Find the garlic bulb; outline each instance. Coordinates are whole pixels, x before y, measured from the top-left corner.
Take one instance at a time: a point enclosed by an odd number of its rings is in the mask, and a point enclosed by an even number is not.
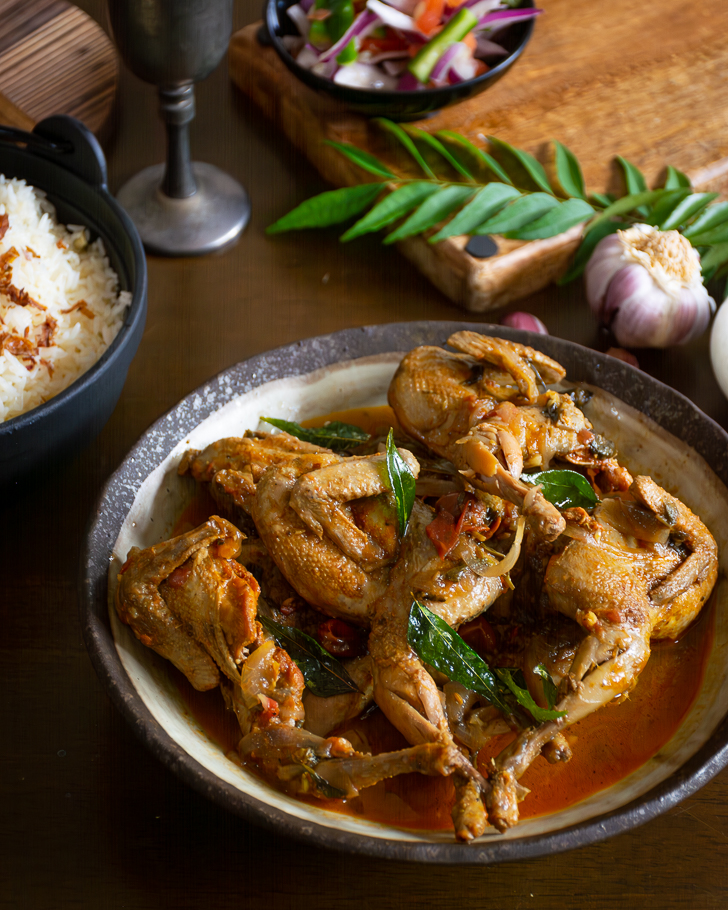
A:
[[[637,224],[626,230],[609,235],[599,242],[590,259],[585,272],[587,299],[592,310],[612,331],[620,345],[626,347],[664,347],[684,343],[700,335],[706,329],[715,305],[702,282],[699,254],[678,231],[661,231],[649,225]]]
[[[717,381],[724,394],[728,397],[728,299],[720,307],[713,324],[710,341],[710,353],[713,371]]]

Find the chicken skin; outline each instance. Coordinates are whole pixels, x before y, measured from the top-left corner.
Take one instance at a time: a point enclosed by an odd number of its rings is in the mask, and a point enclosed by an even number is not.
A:
[[[257,580],[233,558],[240,553],[243,534],[229,522],[217,516],[213,517],[192,531],[146,549],[132,548],[118,577],[116,608],[121,621],[128,624],[141,642],[172,662],[188,679],[195,689],[203,691],[215,688],[220,682],[220,672],[233,681],[239,680],[239,667],[245,656],[247,647],[256,640],[259,630],[256,620],[259,589]]]

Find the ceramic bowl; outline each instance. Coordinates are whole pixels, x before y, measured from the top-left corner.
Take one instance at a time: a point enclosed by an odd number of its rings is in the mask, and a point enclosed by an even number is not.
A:
[[[714,641],[699,694],[676,734],[652,759],[619,783],[557,813],[525,820],[502,836],[491,830],[468,847],[455,843],[451,831],[411,831],[338,814],[285,796],[232,763],[189,715],[162,659],[141,645],[117,617],[111,602],[116,576],[130,546],[148,546],[170,536],[176,520],[194,494],[194,484],[175,470],[184,451],[257,426],[260,414],[298,420],[333,411],[385,402],[388,383],[403,353],[420,344],[443,344],[452,332],[466,328],[524,342],[544,351],[566,366],[568,380],[588,382],[623,400],[618,412],[607,395],[595,397],[599,426],[616,440],[622,456],[635,470],[648,471],[663,485],[676,490],[698,512],[717,538],[722,561],[728,553],[728,438],[725,432],[681,395],[622,362],[562,340],[496,326],[447,322],[423,322],[368,327],[302,341],[252,358],[227,370],[188,396],[146,432],[104,488],[89,527],[81,569],[83,631],[94,666],[114,702],[150,750],[186,782],[226,809],[280,833],[333,849],[401,860],[455,864],[483,864],[551,853],[590,843],[637,826],[670,808],[703,785],[728,762],[728,584],[723,563],[713,611]]]
[[[271,44],[286,67],[304,84],[362,114],[403,121],[420,119],[438,110],[481,93],[494,85],[519,59],[532,35],[534,19],[511,25],[497,40],[509,53],[507,57],[476,78],[454,85],[410,91],[392,91],[363,89],[340,85],[299,65],[289,52],[282,40],[283,36],[300,34],[285,11],[298,0],[267,0],[264,10],[265,14],[264,27],[259,39]],[[523,7],[534,7],[534,0],[525,0]]]
[[[89,229],[92,239],[102,238],[111,265],[119,277],[120,289],[130,291],[132,299],[119,333],[98,361],[66,389],[42,405],[0,424],[0,488],[6,488],[41,466],[80,449],[96,436],[110,416],[121,393],[130,363],[136,352],[145,325],[147,302],[147,273],[144,252],[136,228],[108,190],[105,158],[96,138],[84,125],[70,117],[56,116],[40,122],[31,133],[0,126],[0,172],[7,177],[23,178],[31,185],[44,191],[57,210],[58,219],[65,224],[82,224]]]

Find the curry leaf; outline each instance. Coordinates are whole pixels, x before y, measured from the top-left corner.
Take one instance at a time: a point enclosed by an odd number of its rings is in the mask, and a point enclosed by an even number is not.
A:
[[[542,193],[533,193],[521,196],[507,206],[500,212],[480,225],[473,233],[477,234],[504,233],[517,230],[534,221],[559,204],[558,200],[553,196]]]
[[[369,183],[325,192],[306,200],[266,229],[266,234],[274,234],[292,230],[325,227],[341,223],[358,214],[372,204],[383,188],[381,183]]]
[[[549,672],[544,664],[540,663],[534,667],[534,672],[541,678],[544,692],[549,708],[553,709],[556,703],[557,695],[557,689]]]
[[[499,680],[511,693],[522,707],[526,708],[537,722],[542,722],[555,719],[564,716],[565,712],[560,712],[553,709],[543,709],[537,704],[527,689],[523,675],[520,670],[505,668],[496,668],[495,672]]]
[[[728,222],[728,202],[723,201],[713,204],[705,211],[699,215],[687,229],[683,232],[685,237],[692,240],[694,236],[712,229],[724,223]]]
[[[379,125],[397,139],[404,147],[420,167],[427,177],[435,179],[435,175],[416,147],[413,141],[400,125],[384,118],[376,118],[372,121]]]
[[[395,174],[373,155],[355,146],[348,143],[341,143],[330,140],[324,140],[324,144],[334,147],[353,162],[366,171],[374,175],[389,178],[395,178]]]
[[[618,155],[617,160],[623,169],[627,194],[634,194],[646,192],[648,188],[643,174],[635,165]],[[637,210],[643,215],[647,215],[649,211],[648,205],[640,205]]]
[[[664,231],[677,229],[681,225],[686,224],[689,220],[697,215],[707,207],[713,200],[717,198],[718,193],[691,193],[687,190],[687,194],[673,209],[669,216],[663,220],[659,225],[659,229]],[[655,213],[656,213],[658,205],[655,205]]]
[[[682,187],[691,187],[691,180],[682,172],[676,169],[672,166],[668,166],[666,178],[664,185],[665,189],[674,189]]]
[[[567,196],[585,199],[585,187],[583,175],[578,161],[573,153],[565,146],[559,142],[554,140],[555,161],[556,173],[560,187]]]
[[[316,696],[325,697],[359,691],[357,686],[341,663],[333,657],[313,638],[295,627],[284,626],[259,613],[257,618],[265,630],[274,637],[279,646],[285,650],[296,664],[303,675],[307,688]]]
[[[510,185],[512,182],[509,176],[493,157],[481,149],[475,146],[465,137],[455,132],[445,130],[439,131],[435,134],[451,151],[462,162],[466,162],[466,166],[471,173],[475,173],[485,183],[485,177],[489,175],[489,180],[494,176],[503,183]]]
[[[386,467],[390,488],[395,498],[396,508],[401,536],[405,534],[414,503],[416,480],[407,464],[399,453],[394,443],[393,430],[390,429],[387,439],[386,448]]]
[[[324,427],[306,428],[295,422],[276,418],[262,417],[260,419],[278,428],[303,441],[313,443],[337,451],[347,450],[355,447],[369,440],[370,435],[360,428],[356,426],[337,421],[330,421]]]
[[[596,218],[591,221],[588,230],[591,231],[598,225],[614,216],[627,214],[634,211],[639,211],[641,205],[654,203],[671,191],[663,189],[658,189],[629,195],[622,197],[614,202],[606,208]]]
[[[522,480],[529,483],[541,485],[544,498],[561,510],[569,508],[580,507],[588,510],[593,508],[597,503],[598,499],[590,483],[578,472],[570,470],[550,470],[548,471],[522,475]]]
[[[422,660],[456,682],[484,697],[505,713],[511,713],[502,699],[497,680],[489,665],[442,619],[415,600],[410,611],[408,626],[408,643]]]
[[[435,243],[447,237],[468,234],[475,230],[478,226],[504,207],[507,203],[520,196],[519,191],[514,187],[504,184],[493,182],[480,189],[473,199],[469,202],[437,233],[429,239],[429,243]]]
[[[690,237],[688,238],[693,245],[698,247],[703,246],[718,244],[728,241],[728,223],[724,223],[713,228],[699,233],[691,233]]]
[[[378,230],[399,219],[439,190],[438,184],[424,181],[418,181],[405,184],[399,187],[388,195],[350,228],[340,239],[345,242],[349,241],[366,233]]]
[[[320,775],[309,765],[304,762],[300,762],[301,766],[305,769],[306,773],[310,776],[315,785],[317,790],[326,798],[331,799],[345,799],[347,795],[345,791],[332,785]]]
[[[550,185],[543,166],[530,154],[507,143],[495,137],[489,136],[488,141],[492,149],[513,160],[522,168],[537,187],[547,193],[553,194],[553,190]]]
[[[568,230],[573,227],[590,219],[594,214],[594,208],[581,198],[572,198],[562,202],[542,216],[524,227],[513,231],[505,232],[505,237],[525,240],[542,239],[555,236]]]
[[[390,244],[422,232],[439,223],[464,203],[473,193],[475,188],[461,185],[446,185],[423,202],[418,208],[403,224],[384,239],[384,244]]]
[[[454,156],[449,151],[439,140],[426,131],[416,127],[409,127],[405,126],[404,129],[412,138],[425,144],[439,155],[459,174],[469,180],[475,182],[473,174]]]
[[[728,242],[723,242],[712,247],[705,255],[701,257],[701,268],[704,273],[714,270],[728,261]]]

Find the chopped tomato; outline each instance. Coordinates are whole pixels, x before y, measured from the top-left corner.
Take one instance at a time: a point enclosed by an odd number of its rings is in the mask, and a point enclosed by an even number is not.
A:
[[[438,31],[441,26],[441,22],[444,10],[445,0],[424,0],[423,4],[418,4],[418,7],[415,11],[415,24],[420,31],[427,35],[431,35]]]
[[[426,533],[436,548],[439,556],[443,559],[455,545],[460,534],[475,531],[481,531],[486,538],[492,535],[500,522],[497,517],[494,524],[488,511],[471,493],[451,493],[441,497],[436,504],[436,516],[426,529]]]
[[[406,51],[409,46],[407,41],[399,35],[391,34],[384,37],[379,37],[369,36],[362,39],[360,46],[360,51],[369,51],[372,55],[402,50]]]
[[[260,699],[262,711],[258,717],[258,724],[261,726],[266,726],[274,718],[278,716],[279,712],[279,705],[275,700],[260,693],[257,697]]]
[[[332,618],[319,624],[317,631],[317,638],[322,647],[334,656],[347,658],[358,656],[361,652],[362,639],[359,631],[349,624],[341,620]]]

